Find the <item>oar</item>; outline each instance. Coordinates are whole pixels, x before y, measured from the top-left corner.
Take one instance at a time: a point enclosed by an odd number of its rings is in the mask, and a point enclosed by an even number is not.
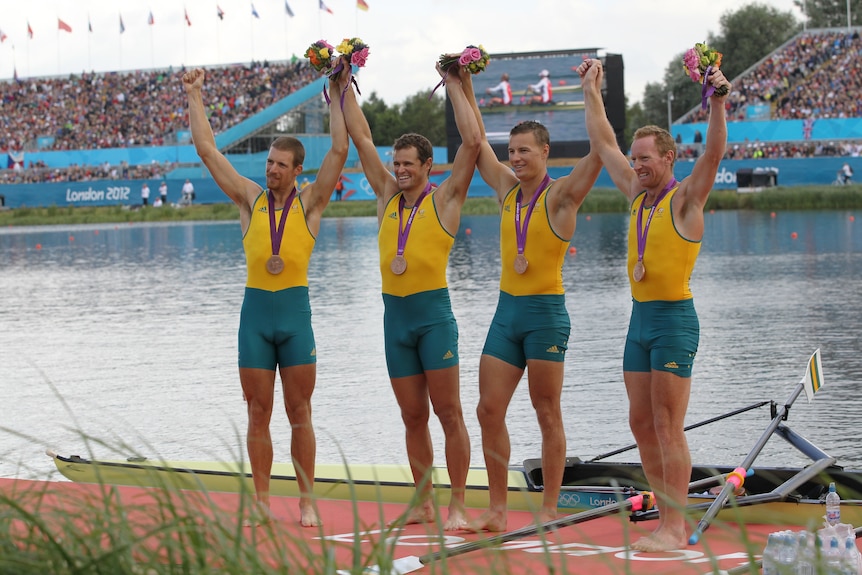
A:
[[[654,495],[650,492],[644,492],[616,503],[606,505],[546,522],[542,524],[532,524],[515,530],[479,540],[419,556],[411,556],[395,559],[392,563],[390,572],[396,575],[402,575],[416,571],[427,565],[444,557],[453,557],[477,550],[483,549],[537,534],[541,531],[549,531],[585,522],[594,519],[629,510],[636,511],[650,508],[654,503]],[[362,573],[381,573],[379,566],[369,566]],[[339,570],[339,575],[349,572]]]
[[[735,410],[715,417],[692,424],[684,428],[684,431],[688,431],[752,410],[761,407],[770,403],[770,401],[763,401],[744,407]],[[595,456],[587,462],[595,462],[633,449],[637,447],[637,443],[633,443],[624,447],[602,454]]]
[[[804,389],[804,380],[799,382],[783,406],[777,409],[771,422],[739,467],[746,470],[751,468],[755,460],[774,432],[786,415],[790,407]],[[696,544],[702,534],[709,526],[711,521],[722,507],[732,491],[740,486],[734,481],[728,481],[707,510],[689,539],[689,544]]]
[[[616,503],[610,504],[553,520],[540,525],[532,524],[519,529],[476,541],[467,543],[421,556],[410,556],[393,560],[390,572],[396,575],[403,575],[415,571],[432,562],[444,557],[452,557],[534,535],[540,531],[549,531],[573,525],[620,512],[650,509],[654,503],[654,495],[650,492],[645,492]],[[690,484],[690,488],[700,487],[726,480],[728,476],[721,474],[699,480]],[[382,572],[379,566],[369,566],[362,571],[367,574]],[[339,570],[337,575],[350,575],[349,571]]]

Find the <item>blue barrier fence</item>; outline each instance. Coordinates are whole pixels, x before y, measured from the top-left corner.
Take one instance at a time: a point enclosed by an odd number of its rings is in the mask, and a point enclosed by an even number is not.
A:
[[[153,178],[148,180],[117,180],[11,185],[0,186],[0,192],[6,207],[89,206],[119,205],[132,206],[141,204],[141,186],[146,181],[150,189],[150,203],[155,199],[161,178]],[[830,184],[845,161],[849,162],[855,173],[862,174],[862,158],[835,157],[831,158],[780,159],[774,160],[727,160],[722,162],[715,179],[715,189],[736,189],[738,170],[776,169],[778,186]],[[189,179],[195,187],[196,203],[224,203],[229,201],[216,185],[214,181],[198,168]],[[373,199],[373,193],[362,172],[349,172],[345,175],[351,180],[346,184],[345,200]],[[185,177],[169,177],[164,179],[168,186],[168,202],[178,203]],[[493,197],[493,191],[482,181],[477,172],[472,179],[469,197]],[[694,161],[679,161],[675,168],[675,176],[680,179],[690,175]],[[614,188],[613,182],[603,168],[595,187]],[[569,167],[550,167],[549,172],[552,178],[558,178],[571,172]],[[448,177],[449,171],[432,174],[431,181],[438,184]],[[258,175],[262,176],[263,160],[257,158],[255,167]],[[251,179],[262,182],[262,178],[256,175]]]

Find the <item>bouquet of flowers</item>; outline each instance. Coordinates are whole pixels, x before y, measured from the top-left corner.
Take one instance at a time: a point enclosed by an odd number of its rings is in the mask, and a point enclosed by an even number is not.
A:
[[[705,103],[705,98],[712,94],[712,89],[706,95],[707,87],[708,71],[711,69],[719,69],[722,62],[722,54],[710,48],[704,43],[696,43],[694,47],[686,51],[683,58],[683,71],[695,82],[701,82],[704,87],[704,105]],[[721,96],[727,94],[727,86],[721,86],[714,89],[715,93]]]
[[[467,46],[460,54],[442,54],[438,61],[441,69],[447,72],[454,66],[461,66],[466,67],[471,74],[477,74],[485,70],[489,62],[490,58],[488,53],[480,43],[479,47],[471,45]]]
[[[310,63],[319,73],[327,70],[331,70],[334,50],[334,47],[324,40],[321,39],[311,44],[304,54],[309,59]]]
[[[353,65],[360,67],[364,67],[368,58],[369,52],[369,46],[360,39],[355,37],[353,38],[345,38],[336,48],[340,56],[344,57]]]

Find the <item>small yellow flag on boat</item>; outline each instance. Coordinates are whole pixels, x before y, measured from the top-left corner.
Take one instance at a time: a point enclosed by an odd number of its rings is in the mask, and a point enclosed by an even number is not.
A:
[[[823,382],[819,347],[812,355],[808,362],[807,368],[802,380],[809,404],[811,402],[816,392],[822,387]]]

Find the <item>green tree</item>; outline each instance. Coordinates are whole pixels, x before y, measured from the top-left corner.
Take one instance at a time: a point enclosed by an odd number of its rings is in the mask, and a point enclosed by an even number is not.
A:
[[[398,137],[405,133],[418,133],[424,135],[436,146],[446,146],[445,109],[445,98],[439,95],[429,99],[428,92],[424,91],[410,96],[400,105],[389,106],[373,92],[361,106],[371,128],[374,144],[378,146],[391,146]]]
[[[791,11],[779,11],[773,7],[755,2],[734,11],[725,12],[720,19],[721,33],[715,36],[709,34],[708,45],[723,54],[721,69],[729,79],[734,79],[797,33],[802,28]]]
[[[858,26],[862,20],[862,0],[794,0],[794,4],[801,10],[807,21],[808,28],[819,28],[846,27],[848,23],[848,4],[850,9],[850,17],[851,25]]]
[[[429,99],[428,91],[419,92],[412,96],[408,97],[400,107],[400,112],[405,132],[419,133],[429,139],[434,146],[446,146],[445,105],[445,97],[439,94]]]

